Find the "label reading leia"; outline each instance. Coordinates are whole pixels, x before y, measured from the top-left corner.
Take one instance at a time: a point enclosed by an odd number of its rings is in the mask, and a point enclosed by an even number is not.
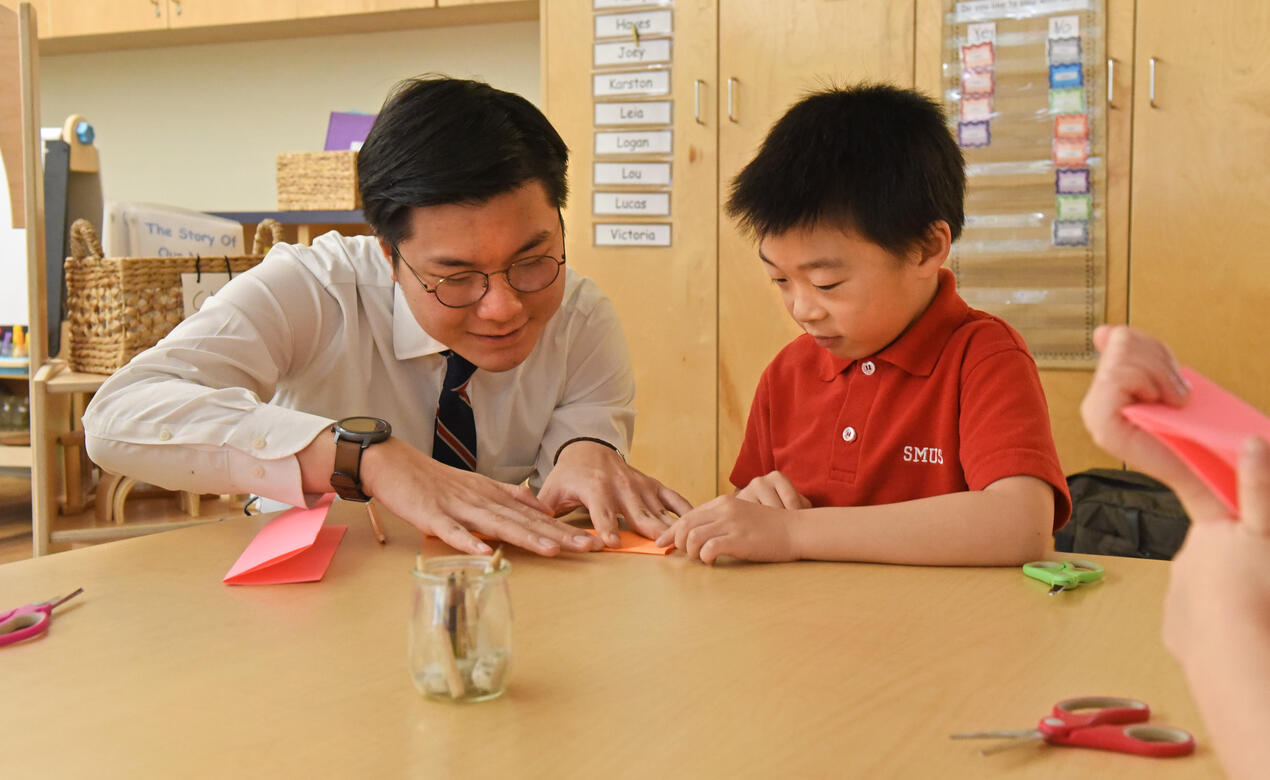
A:
[[[628,224],[596,223],[595,228],[595,245],[600,246],[629,246],[666,247],[671,245],[671,224]]]
[[[672,121],[671,101],[661,101],[596,103],[594,107],[594,121],[597,126],[634,125],[670,125]]]

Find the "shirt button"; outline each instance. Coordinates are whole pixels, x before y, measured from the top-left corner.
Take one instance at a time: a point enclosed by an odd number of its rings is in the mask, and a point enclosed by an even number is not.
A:
[[[255,466],[252,471],[253,475],[257,478],[263,478],[265,474],[265,469],[261,466]]]
[[[845,442],[850,443],[856,439],[857,435],[855,429],[851,426],[845,427],[842,432],[842,437]]]
[[[861,366],[861,370],[864,375],[869,376],[873,375],[875,371],[875,364],[871,361],[865,361]]]
[[[266,441],[264,437],[256,437],[252,444],[253,448],[258,450],[263,449],[266,445]]]
[[[162,429],[159,434],[159,439],[162,441],[169,441],[172,437],[172,432],[168,429]]]

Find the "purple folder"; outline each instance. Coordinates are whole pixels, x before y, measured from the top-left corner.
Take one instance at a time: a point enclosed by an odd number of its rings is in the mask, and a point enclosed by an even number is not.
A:
[[[366,138],[376,118],[375,114],[340,112],[331,112],[328,127],[324,148],[327,151],[343,151],[358,148]]]

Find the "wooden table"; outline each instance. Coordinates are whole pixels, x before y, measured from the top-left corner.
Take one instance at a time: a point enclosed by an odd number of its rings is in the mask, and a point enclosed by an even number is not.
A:
[[[1109,777],[1194,778],[1221,775],[1179,671],[1160,645],[1160,608],[1167,563],[1106,557],[1107,581],[1054,597],[1015,569],[949,569],[847,564],[730,565],[711,568],[682,559],[608,553],[545,559],[513,551],[511,584],[516,620],[515,660],[509,692],[499,700],[466,706],[432,702],[415,693],[405,668],[406,623],[417,534],[390,517],[388,547],[375,545],[361,511],[342,504],[333,513],[351,525],[322,583],[262,587],[224,586],[220,580],[264,520],[241,518],[0,566],[0,606],[16,605],[85,587],[86,593],[59,610],[46,637],[2,649],[4,777],[733,777]],[[1155,721],[1189,729],[1200,743],[1193,757],[1150,759],[1087,750],[1036,746],[981,758],[977,743],[948,740],[958,730],[1029,727],[1059,698],[1096,694],[1133,696],[1151,703]]]

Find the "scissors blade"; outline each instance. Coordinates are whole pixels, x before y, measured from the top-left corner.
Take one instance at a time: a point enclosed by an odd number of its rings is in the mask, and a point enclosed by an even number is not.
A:
[[[84,589],[80,587],[73,592],[59,599],[55,599],[45,603],[49,608],[50,610],[54,609],[78,595],[82,593]]]
[[[949,736],[953,739],[971,739],[994,738],[1007,738],[1016,739],[1031,736],[1038,732],[1036,729],[1021,729],[1019,730],[1002,730],[971,732],[960,733]]]
[[[979,752],[981,755],[986,756],[1002,752],[1008,750],[1033,744],[1044,739],[1044,735],[1039,730],[1032,730],[1025,736],[1021,736],[1004,743],[985,748]]]
[[[1052,596],[1062,592],[1066,590],[1066,586],[1062,584],[1054,584],[1048,592],[1048,595]]]

